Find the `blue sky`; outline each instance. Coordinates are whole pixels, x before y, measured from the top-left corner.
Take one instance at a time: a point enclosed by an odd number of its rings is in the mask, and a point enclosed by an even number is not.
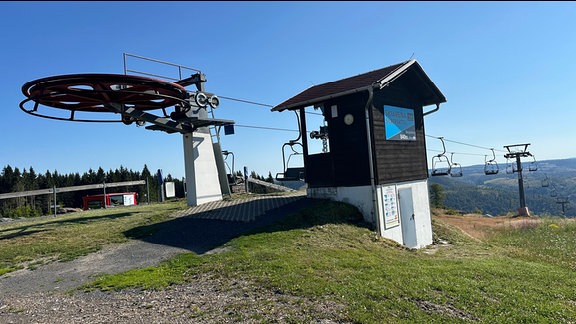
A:
[[[576,119],[576,2],[186,2],[0,2],[1,74],[0,78],[1,136],[0,165],[62,173],[83,172],[100,167],[107,171],[122,166],[139,172],[146,163],[152,172],[158,169],[179,178],[184,176],[184,161],[181,135],[164,133],[118,123],[75,123],[34,117],[21,111],[17,105],[24,99],[20,88],[25,82],[54,75],[84,73],[123,74],[123,53],[129,53],[198,69],[207,75],[206,90],[221,96],[275,105],[311,86],[352,76],[415,58],[447,99],[438,112],[427,116],[425,122],[429,161],[441,148],[441,142],[430,136],[444,136],[448,152],[454,152],[454,160],[464,165],[482,164],[489,148],[495,148],[499,163],[505,163],[503,145],[531,142],[529,149],[538,160],[575,157]],[[234,135],[222,136],[222,149],[234,151],[236,171],[245,166],[263,175],[279,173],[282,168],[281,145],[296,136],[296,132],[237,127]],[[294,114],[273,112],[267,107],[222,99],[215,117],[234,120],[238,125],[288,129],[298,129]]]

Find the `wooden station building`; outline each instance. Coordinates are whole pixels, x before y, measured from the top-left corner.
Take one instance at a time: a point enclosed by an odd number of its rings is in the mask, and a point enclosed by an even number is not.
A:
[[[304,167],[296,173],[302,175],[308,186],[308,196],[314,198],[327,198],[352,204],[358,207],[366,220],[374,225],[381,236],[391,239],[411,248],[419,248],[432,244],[432,231],[428,189],[428,167],[424,123],[425,116],[438,110],[440,104],[446,102],[445,97],[430,79],[416,60],[411,60],[377,70],[336,81],[313,86],[276,106],[271,110],[281,112],[287,110],[299,112]],[[319,130],[308,139],[306,109],[314,109],[325,118]],[[325,141],[322,152],[311,152],[310,146],[313,135]],[[431,105],[437,106],[425,112],[424,107]],[[284,170],[286,174],[294,174],[294,169]]]

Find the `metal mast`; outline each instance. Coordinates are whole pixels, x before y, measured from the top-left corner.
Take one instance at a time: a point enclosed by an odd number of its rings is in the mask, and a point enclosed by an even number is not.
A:
[[[519,191],[520,207],[518,210],[519,214],[523,216],[530,216],[528,209],[526,205],[523,182],[522,170],[521,157],[532,157],[531,153],[526,150],[529,144],[523,144],[507,145],[503,147],[509,151],[503,156],[508,159],[516,158],[516,168],[512,171],[518,173],[518,183]]]

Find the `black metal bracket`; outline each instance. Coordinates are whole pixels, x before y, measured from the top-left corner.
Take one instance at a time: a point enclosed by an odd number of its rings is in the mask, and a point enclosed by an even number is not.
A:
[[[203,91],[203,88],[202,83],[207,82],[205,74],[199,73],[195,73],[197,74],[193,74],[191,77],[184,79],[180,80],[176,82],[175,83],[180,85],[184,87],[191,85],[195,85],[198,91]]]

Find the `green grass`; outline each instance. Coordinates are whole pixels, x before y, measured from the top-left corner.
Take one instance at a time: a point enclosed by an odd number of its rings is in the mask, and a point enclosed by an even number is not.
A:
[[[542,219],[541,224],[537,225],[528,222],[524,223],[519,223],[516,227],[498,231],[496,235],[492,238],[493,242],[499,245],[507,247],[510,255],[517,257],[522,257],[528,261],[543,262],[565,266],[576,270],[576,228],[576,220],[571,220],[563,219],[556,217],[547,217]]]
[[[374,241],[370,231],[350,225],[327,224],[306,229],[269,233],[263,233],[241,238],[234,242],[235,251],[213,257],[204,267],[217,267],[218,272],[230,275],[242,275],[272,289],[280,290],[284,293],[330,299],[349,305],[349,317],[358,322],[381,323],[394,319],[416,321],[478,320],[494,322],[524,322],[557,320],[563,322],[576,317],[576,279],[571,270],[553,264],[529,262],[490,252],[490,247],[482,244],[470,250],[468,241],[464,246],[465,252],[455,247],[430,256],[420,251],[411,251],[378,241]]]
[[[183,254],[160,265],[113,275],[103,275],[83,289],[117,290],[132,287],[147,289],[158,289],[192,281],[201,274],[214,278],[235,278],[252,282],[256,286],[282,294],[299,296],[315,300],[333,301],[346,307],[345,316],[347,320],[360,323],[395,323],[399,322],[452,323],[476,321],[493,323],[565,323],[576,322],[576,277],[574,273],[576,245],[576,224],[556,218],[545,219],[540,225],[521,226],[496,231],[483,241],[472,240],[453,227],[438,220],[433,220],[435,240],[445,240],[451,243],[437,248],[433,254],[431,249],[411,250],[378,236],[363,224],[356,209],[342,203],[321,201],[277,225],[241,236],[227,243],[223,252],[216,254],[198,255],[191,253]],[[140,218],[145,218],[154,211],[142,210]]]
[[[137,270],[118,275],[104,276],[87,287],[105,289],[121,289],[126,287],[159,288],[192,280],[195,275],[203,273],[232,278],[238,277],[252,281],[259,286],[286,294],[333,301],[347,305],[348,320],[364,323],[409,322],[461,322],[474,321],[507,323],[512,322],[571,322],[576,318],[576,278],[570,265],[573,261],[572,246],[565,252],[558,252],[554,262],[540,256],[542,249],[534,250],[527,246],[520,252],[512,248],[521,240],[537,247],[539,238],[548,243],[570,241],[576,232],[574,226],[564,224],[559,228],[552,228],[545,224],[537,229],[502,231],[486,242],[474,241],[444,223],[434,221],[435,237],[451,241],[452,245],[443,248],[434,254],[406,249],[387,240],[378,238],[359,222],[358,212],[344,203],[323,202],[294,216],[288,221],[265,230],[245,235],[230,242],[227,251],[219,254],[202,256],[185,254],[160,266]],[[533,230],[541,230],[542,236],[535,239]],[[559,243],[549,248],[561,250],[564,245]]]
[[[83,289],[88,290],[98,289],[103,290],[118,290],[131,287],[138,287],[144,289],[149,289],[166,287],[175,284],[181,284],[185,282],[190,268],[194,268],[198,266],[203,262],[202,259],[194,254],[186,253],[162,263],[158,266],[132,270],[122,273],[114,275],[102,275],[97,280],[90,284],[84,286]]]
[[[0,224],[0,275],[24,267],[34,269],[40,264],[53,261],[68,261],[101,249],[105,244],[123,242],[127,240],[126,233],[130,233],[130,237],[140,237],[153,234],[136,232],[131,229],[150,224],[157,223],[168,218],[170,214],[185,207],[185,201],[175,201],[162,204],[144,205],[102,210],[93,210],[51,217],[45,217],[40,220],[32,219],[19,222]]]

